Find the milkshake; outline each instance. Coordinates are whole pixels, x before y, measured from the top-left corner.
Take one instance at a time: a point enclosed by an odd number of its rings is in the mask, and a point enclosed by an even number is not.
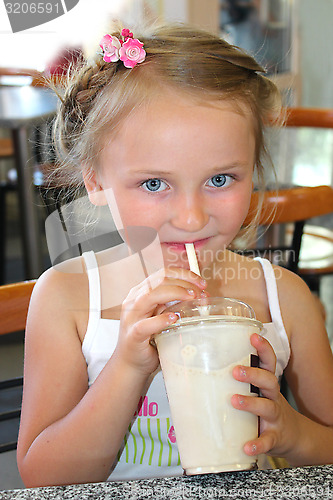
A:
[[[256,389],[248,384],[237,381],[232,377],[232,369],[238,364],[250,366],[257,363],[256,352],[250,342],[250,335],[261,332],[262,324],[255,320],[253,310],[245,304],[231,299],[217,298],[189,301],[170,307],[181,319],[170,328],[155,337],[170,406],[182,466],[187,474],[195,474],[250,469],[256,466],[256,457],[249,457],[243,451],[244,443],[258,436],[258,417],[248,412],[243,412],[232,407],[230,400],[233,394],[256,395]]]

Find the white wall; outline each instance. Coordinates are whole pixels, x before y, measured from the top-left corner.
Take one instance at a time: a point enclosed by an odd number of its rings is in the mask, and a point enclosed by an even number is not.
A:
[[[303,106],[314,107],[328,107],[333,108],[333,32],[332,28],[333,16],[333,0],[299,0],[299,12],[300,46],[300,67],[302,79],[302,95],[301,102]]]
[[[163,4],[162,13],[165,20],[172,21],[188,22],[215,33],[219,33],[219,11],[220,7],[219,0],[165,0],[161,3]]]

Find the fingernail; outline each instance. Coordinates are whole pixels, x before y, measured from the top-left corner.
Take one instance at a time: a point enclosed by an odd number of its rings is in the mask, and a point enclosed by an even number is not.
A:
[[[240,395],[238,398],[238,401],[239,405],[242,405],[240,406],[244,405],[245,401],[244,400]]]
[[[206,280],[204,279],[200,279],[199,283],[200,285],[205,287],[207,284]]]
[[[258,334],[257,333],[258,339],[259,341],[263,342],[264,339],[263,336],[262,336]]]
[[[179,318],[178,317],[177,315],[173,313],[169,313],[168,315],[168,319],[171,321],[174,321]]]
[[[257,451],[257,447],[254,443],[251,447],[251,452],[255,454]]]
[[[192,289],[187,289],[187,293],[192,296],[195,296],[195,291]]]
[[[200,296],[204,298],[209,296],[207,292],[203,290],[200,295]]]
[[[241,367],[240,370],[240,376],[242,377],[246,377],[247,373],[245,368],[243,367]]]

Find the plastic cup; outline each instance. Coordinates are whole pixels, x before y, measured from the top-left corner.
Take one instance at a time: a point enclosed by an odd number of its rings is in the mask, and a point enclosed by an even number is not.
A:
[[[257,458],[244,454],[243,447],[246,442],[258,436],[258,417],[248,412],[235,409],[230,402],[232,394],[258,395],[258,389],[247,383],[236,381],[231,374],[235,365],[258,366],[258,356],[250,341],[250,336],[254,333],[260,333],[263,327],[262,323],[256,320],[253,309],[245,303],[230,298],[210,298],[182,302],[167,308],[179,316],[179,320],[168,329],[154,336],[159,356],[167,393],[182,466],[186,474],[200,474],[256,468]]]

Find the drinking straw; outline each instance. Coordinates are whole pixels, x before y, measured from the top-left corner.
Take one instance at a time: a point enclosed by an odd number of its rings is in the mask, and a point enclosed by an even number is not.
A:
[[[195,250],[194,245],[193,243],[188,243],[184,245],[186,246],[185,247],[191,271],[200,276],[202,276],[201,275],[196,254]]]
[[[191,271],[200,276],[202,276],[201,275],[196,254],[195,249],[193,243],[187,243],[189,244],[185,244],[186,251]],[[208,304],[204,305],[198,306],[198,310],[200,314],[200,316],[205,316],[205,317],[209,316],[210,312],[210,305]]]

